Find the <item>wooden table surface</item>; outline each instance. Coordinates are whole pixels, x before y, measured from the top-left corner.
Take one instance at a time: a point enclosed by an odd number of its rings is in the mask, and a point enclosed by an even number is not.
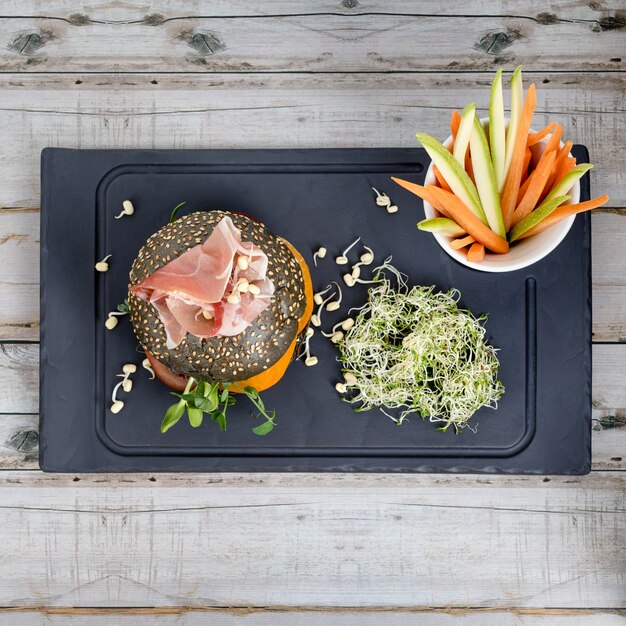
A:
[[[626,624],[626,253],[625,117],[626,6],[622,0],[412,2],[400,0],[155,1],[1,0],[0,5],[0,593],[0,624],[338,624],[601,625]],[[413,475],[292,475],[284,474],[46,475],[37,469],[39,155],[42,147],[111,148],[377,147],[415,146],[414,131],[422,128],[444,138],[450,109],[474,100],[485,112],[493,70],[501,65],[510,70],[520,63],[538,88],[537,125],[555,119],[564,123],[567,137],[590,147],[593,191],[611,195],[610,207],[593,215],[593,470],[585,477]]]

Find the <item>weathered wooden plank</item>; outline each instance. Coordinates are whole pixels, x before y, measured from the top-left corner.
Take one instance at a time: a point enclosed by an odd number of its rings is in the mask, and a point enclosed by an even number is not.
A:
[[[23,340],[39,339],[39,211],[35,209],[0,209],[0,266],[2,270],[0,276],[0,339]]]
[[[164,607],[155,609],[59,609],[49,608],[38,610],[0,609],[0,620],[4,614],[10,620],[11,626],[43,626],[61,624],[79,624],[83,626],[141,626],[148,624],[187,626],[204,626],[208,623],[214,626],[318,626],[322,623],[337,626],[450,626],[522,626],[526,625],[543,626],[618,626],[626,623],[626,613],[618,610],[544,609],[524,609],[504,611],[497,609],[407,609],[355,610],[351,609],[329,610],[314,608],[293,609],[281,607],[258,609],[252,607],[240,610],[227,608],[172,608]]]
[[[174,3],[156,4],[156,13],[161,19],[157,19],[147,12],[147,6],[140,2],[109,3],[98,0],[83,0],[80,5],[82,12],[77,15],[77,5],[70,0],[3,0],[0,18],[22,16],[60,19],[76,23],[92,20],[116,23],[132,21],[143,21],[148,24],[181,19],[181,15],[208,19],[222,17],[258,17],[305,15],[313,16],[325,13],[350,15],[387,13],[421,17],[426,16],[446,17],[454,19],[460,16],[485,18],[515,16],[540,22],[577,20],[596,22],[604,19],[608,24],[610,13],[618,11],[623,7],[618,0],[604,1],[600,4],[592,4],[584,0],[550,2],[550,14],[540,13],[535,0],[502,0],[495,5],[484,0],[465,0],[461,8],[453,3],[442,3],[437,0],[427,0],[417,3],[413,0],[322,0],[312,3],[308,0],[264,0],[260,2],[248,2],[234,5],[231,0],[201,0],[181,9]]]
[[[623,70],[621,30],[626,23],[623,11],[604,9],[600,12],[577,2],[572,12],[564,3],[554,11],[546,11],[529,3],[508,15],[484,3],[479,14],[467,14],[464,8],[455,14],[440,15],[440,6],[433,3],[397,13],[388,8],[348,10],[337,1],[333,12],[308,9],[304,14],[293,10],[285,16],[272,12],[272,7],[257,3],[242,16],[236,6],[225,17],[212,13],[212,2],[193,11],[161,12],[141,4],[128,5],[124,11],[115,6],[102,17],[92,18],[88,5],[79,11],[66,2],[60,18],[49,8],[38,8],[46,17],[25,17],[24,8],[18,9],[15,17],[4,17],[0,22],[0,72],[99,71],[203,71],[246,72],[269,71],[407,71],[484,70],[504,63],[511,67],[522,61],[532,70]]]
[[[0,469],[35,469],[39,467],[38,459],[39,431],[38,415],[0,415]]]
[[[36,453],[37,437],[36,418],[32,415],[19,415],[35,413],[38,409],[38,348],[36,344],[6,344],[0,344],[0,413],[6,413],[0,416],[0,468],[37,467]],[[593,439],[593,469],[617,469],[626,468],[626,389],[623,382],[623,373],[626,369],[626,345],[595,345],[593,354],[594,360],[593,402],[594,406]]]
[[[626,281],[626,249],[624,235],[626,228],[626,212],[620,213],[597,215],[592,221],[593,266],[593,335],[595,341],[609,341],[626,342],[626,289],[623,285]]]
[[[580,478],[419,476],[280,475],[109,476],[49,476],[38,473],[8,472],[0,473],[0,511],[3,533],[0,558],[12,566],[0,569],[0,604],[6,606],[265,606],[280,605],[428,607],[623,607],[626,516],[623,505],[626,474],[604,471]]]
[[[38,412],[39,353],[38,346],[34,344],[8,343],[0,343],[0,413],[21,413],[32,414]]]
[[[421,129],[443,138],[447,136],[450,111],[475,99],[482,114],[486,111],[491,74],[448,74],[438,75],[276,75],[234,76],[225,74],[173,76],[149,75],[117,76],[0,76],[0,111],[3,133],[0,155],[3,183],[0,189],[0,206],[39,206],[39,154],[45,146],[96,148],[133,148],[364,147],[417,146],[414,131]],[[555,119],[565,123],[567,138],[588,145],[596,169],[592,171],[593,189],[611,194],[611,207],[626,206],[626,190],[622,184],[623,150],[620,138],[626,123],[626,75],[610,73],[596,75],[556,73],[547,77],[529,73],[528,80],[539,82],[537,127]]]
[[[0,209],[0,265],[3,269],[3,275],[0,279],[0,340],[37,340],[39,335],[39,212],[33,209]],[[626,248],[623,243],[626,238],[626,215],[596,212],[593,217],[593,335],[595,341],[612,342],[626,342]]]

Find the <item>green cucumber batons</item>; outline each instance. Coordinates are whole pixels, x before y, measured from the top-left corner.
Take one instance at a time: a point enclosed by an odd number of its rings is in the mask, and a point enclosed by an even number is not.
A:
[[[130,317],[136,337],[143,348],[175,373],[213,382],[231,382],[245,380],[268,369],[284,355],[298,333],[298,325],[306,307],[305,287],[301,269],[292,252],[283,240],[269,232],[264,224],[241,214],[222,211],[192,213],[165,226],[150,237],[138,253],[129,275],[129,300]],[[130,288],[191,248],[204,242],[221,219],[228,215],[241,233],[242,241],[251,241],[268,255],[268,276],[274,282],[275,290],[270,306],[239,335],[229,337],[221,336],[201,339],[190,334],[174,349],[167,349],[165,329],[154,307],[131,293]]]

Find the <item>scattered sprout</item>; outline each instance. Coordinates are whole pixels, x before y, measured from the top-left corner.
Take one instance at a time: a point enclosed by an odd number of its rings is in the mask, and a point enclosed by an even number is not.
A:
[[[317,267],[317,258],[324,259],[327,253],[327,249],[322,246],[318,248],[318,249],[313,255],[313,261],[315,266]]]
[[[320,302],[316,313],[312,315],[310,320],[313,325],[317,327],[320,327],[322,323],[322,313],[327,303],[335,297],[335,292],[333,291],[328,297]],[[326,293],[331,287],[330,284],[329,287],[320,293]]]
[[[363,247],[367,251],[361,255],[360,258],[360,264],[366,265],[370,265],[373,261],[375,257],[373,250],[369,247],[364,245]]]
[[[319,292],[315,293],[314,298],[314,300],[315,304],[320,305],[323,303],[323,297],[326,292],[333,287],[330,283],[325,289]]]
[[[332,281],[337,288],[338,292],[338,296],[337,300],[333,300],[326,305],[326,310],[330,312],[335,311],[339,309],[341,305],[343,294],[340,286],[336,281]]]
[[[347,253],[359,242],[361,238],[359,236],[355,241],[350,244],[342,253],[342,254],[335,259],[337,265],[344,265],[348,264],[349,260],[348,261]]]
[[[107,272],[109,268],[108,259],[113,255],[111,254],[105,256],[102,260],[96,263],[95,266],[96,271],[101,272]]]
[[[118,322],[117,318],[110,314],[105,322],[105,326],[107,330],[112,330],[117,326]]]
[[[127,298],[123,303],[117,306],[117,311],[109,312],[107,316],[107,320],[105,322],[105,326],[107,330],[113,330],[117,326],[118,322],[117,317],[129,314],[129,306]]]
[[[134,206],[130,200],[125,200],[122,204],[123,209],[114,219],[120,219],[125,216],[133,215],[134,211]]]
[[[372,189],[376,194],[376,203],[378,206],[385,207],[390,206],[391,202],[390,198],[388,197],[386,193],[382,193],[377,190],[377,189],[372,187]]]
[[[111,397],[112,404],[110,408],[111,412],[115,414],[119,413],[124,406],[123,402],[117,399],[117,393],[120,387],[122,388],[124,392],[129,393],[132,389],[133,383],[129,376],[137,371],[137,366],[131,363],[128,363],[123,366],[122,371],[123,373],[116,376],[123,379],[114,386]]]

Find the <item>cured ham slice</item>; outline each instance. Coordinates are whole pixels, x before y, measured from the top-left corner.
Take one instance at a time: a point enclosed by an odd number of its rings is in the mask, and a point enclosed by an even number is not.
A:
[[[189,333],[202,339],[217,336],[233,336],[241,333],[269,306],[274,290],[273,282],[267,277],[268,259],[266,254],[251,242],[242,242],[240,232],[229,217],[224,217],[217,225],[204,243],[193,247],[130,289],[135,295],[154,306],[165,328],[168,348],[173,350]],[[259,293],[238,290],[238,284],[255,284]],[[246,258],[245,263],[236,263],[239,256]]]

